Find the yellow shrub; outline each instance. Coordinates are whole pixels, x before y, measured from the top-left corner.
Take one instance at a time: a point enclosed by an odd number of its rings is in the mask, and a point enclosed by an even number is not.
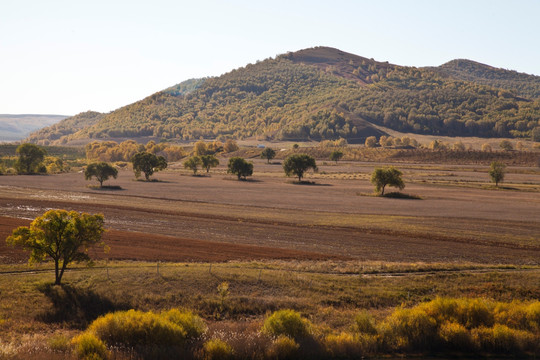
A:
[[[231,346],[225,342],[219,339],[211,339],[204,343],[203,347],[204,353],[204,358],[207,360],[218,360],[232,359],[234,354],[233,350]]]
[[[377,330],[373,324],[373,320],[369,314],[365,311],[364,311],[360,313],[355,317],[355,324],[354,322],[353,330],[360,333],[370,334],[375,335],[373,334],[377,334]]]
[[[491,328],[485,327],[481,327],[471,330],[472,338],[477,348],[484,351],[502,353],[513,353],[525,351],[533,351],[537,345],[540,337],[533,334],[527,331],[512,329],[504,325],[496,325]]]
[[[440,326],[439,331],[439,336],[447,348],[458,350],[466,350],[472,348],[472,340],[471,335],[467,329],[463,325],[453,322],[446,322]]]
[[[94,334],[107,344],[114,346],[136,347],[137,346],[178,346],[183,344],[187,337],[187,333],[185,329],[163,317],[151,312],[144,312],[133,310],[117,312],[108,314],[97,319],[89,326],[88,331]]]
[[[270,346],[267,351],[267,357],[271,359],[278,359],[282,360],[289,359],[293,359],[297,358],[298,353],[300,345],[294,340],[284,335],[280,335],[274,340]]]
[[[308,336],[310,332],[311,325],[309,321],[301,317],[299,313],[293,310],[278,310],[271,314],[264,322],[263,331],[271,335],[276,336],[284,335],[294,339],[296,339]]]
[[[78,336],[73,339],[72,342],[75,346],[74,350],[76,355],[80,359],[90,360],[107,359],[108,357],[108,352],[105,344],[92,333],[86,332]]]
[[[437,338],[437,325],[436,321],[422,310],[418,308],[407,309],[403,308],[398,308],[386,319],[383,327],[385,342],[392,347],[398,348],[407,348],[415,350],[421,350],[428,349],[434,345]]]
[[[161,314],[162,317],[184,329],[186,334],[186,338],[191,339],[199,338],[202,334],[206,331],[207,327],[203,320],[199,316],[195,315],[190,311],[181,312],[180,310],[176,309],[171,309]]]
[[[360,341],[351,334],[343,332],[338,335],[332,335],[334,334],[327,335],[324,339],[324,345],[325,349],[329,355],[333,358],[357,358],[367,354]]]

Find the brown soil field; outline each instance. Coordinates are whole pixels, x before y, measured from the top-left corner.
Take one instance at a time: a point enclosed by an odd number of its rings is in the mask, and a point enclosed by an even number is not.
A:
[[[368,196],[373,190],[368,177],[376,164],[344,161],[338,165],[323,163],[318,174],[308,174],[305,179],[315,181],[315,185],[296,185],[282,175],[279,163],[267,165],[263,160],[255,159],[255,175],[251,181],[238,181],[226,174],[223,164],[205,177],[194,177],[179,169],[179,164],[171,164],[171,169],[155,174],[156,182],[135,181],[131,171],[122,170],[117,180],[108,181],[112,185],[122,186],[122,190],[98,190],[89,188],[81,172],[47,176],[0,176],[0,217],[32,219],[52,207],[104,213],[108,229],[113,229],[108,235],[114,258],[173,261],[217,261],[233,259],[283,258],[320,259],[321,254],[327,257],[343,257],[361,260],[390,261],[457,262],[531,264],[540,264],[540,177],[536,169],[520,167],[510,168],[504,184],[507,190],[490,188],[485,167],[466,166],[398,165],[404,172],[407,193],[420,195],[422,200],[391,199]],[[9,233],[10,225],[1,224],[2,237]]]

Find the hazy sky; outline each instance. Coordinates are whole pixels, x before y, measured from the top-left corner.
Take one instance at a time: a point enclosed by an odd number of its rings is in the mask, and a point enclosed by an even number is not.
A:
[[[319,1],[195,0],[189,1],[175,0],[122,1],[108,0],[0,0],[0,113],[73,114],[88,110],[107,112],[141,99],[155,92],[190,78],[219,75],[238,67],[282,53],[320,45],[335,47],[362,56],[401,65],[436,66],[456,58],[467,58],[499,67],[540,75],[540,0],[498,1],[494,0],[410,1],[405,0],[387,1]]]

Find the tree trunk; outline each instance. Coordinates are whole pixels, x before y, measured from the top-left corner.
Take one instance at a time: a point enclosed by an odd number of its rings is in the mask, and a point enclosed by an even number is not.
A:
[[[387,185],[383,185],[382,188],[381,192],[381,196],[385,195],[384,194],[385,186]]]
[[[103,184],[103,180],[99,180],[100,182],[100,188],[102,188],[103,187],[102,182]]]
[[[55,285],[60,285],[61,283],[61,275],[59,273],[59,263],[57,259],[55,259]]]

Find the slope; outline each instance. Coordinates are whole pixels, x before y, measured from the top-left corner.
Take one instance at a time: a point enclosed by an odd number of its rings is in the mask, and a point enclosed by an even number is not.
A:
[[[394,130],[436,135],[498,137],[527,137],[540,122],[540,100],[532,101],[492,86],[456,78],[437,69],[405,67],[372,60],[327,47],[318,47],[285,54],[237,69],[219,77],[188,81],[152,95],[140,101],[104,115],[92,125],[80,128],[75,133],[62,135],[54,141],[64,143],[79,139],[131,138],[150,136],[159,138],[187,140],[199,139],[248,138],[287,140],[316,140],[345,138],[350,142],[362,142],[367,136],[384,134],[372,124],[385,126]]]
[[[0,114],[0,141],[15,141],[20,140],[29,135],[33,131],[37,129],[52,125],[68,117],[67,116],[61,115],[46,115],[24,114],[17,115],[5,114]]]
[[[462,59],[457,59],[446,63],[436,68],[440,73],[454,78],[478,83],[510,91],[519,96],[530,99],[536,99],[540,98],[540,76],[531,75],[514,71],[497,68],[470,60]]]

